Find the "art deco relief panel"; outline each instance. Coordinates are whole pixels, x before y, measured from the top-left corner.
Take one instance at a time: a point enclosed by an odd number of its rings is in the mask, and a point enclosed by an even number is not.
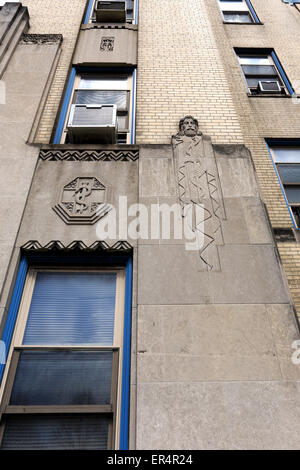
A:
[[[66,247],[75,240],[81,240],[86,246],[90,246],[97,240],[112,246],[120,240],[118,230],[109,232],[109,226],[107,239],[99,239],[97,231],[97,222],[102,218],[107,220],[107,215],[114,209],[118,215],[119,196],[126,196],[128,205],[136,203],[138,198],[137,163],[138,152],[136,147],[127,149],[105,149],[81,150],[62,148],[57,150],[49,148],[41,151],[17,245],[22,246],[31,240],[37,240],[41,246],[45,246],[52,240],[57,240]]]
[[[201,269],[209,271],[214,270],[221,270],[217,246],[223,244],[223,238],[221,221],[225,218],[225,214],[218,172],[210,138],[203,136],[198,127],[198,121],[191,116],[187,116],[180,121],[180,129],[177,135],[172,138],[174,157],[175,180],[177,180],[178,198],[182,208],[183,217],[188,217],[190,211],[190,229],[201,246],[199,253]]]
[[[80,32],[79,39],[73,62],[74,65],[102,64],[123,65],[135,66],[137,62],[137,26],[133,25],[127,25],[123,28],[118,26],[107,28],[87,25],[82,27]]]

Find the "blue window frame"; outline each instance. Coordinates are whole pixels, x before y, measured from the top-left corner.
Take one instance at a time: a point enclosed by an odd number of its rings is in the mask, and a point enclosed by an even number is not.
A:
[[[53,255],[42,256],[37,253],[22,258],[2,338],[11,366],[5,371],[5,364],[0,364],[0,379],[5,378],[1,387],[3,420],[1,425],[6,429],[2,442],[3,448],[12,449],[16,440],[22,444],[22,431],[37,448],[75,448],[80,441],[82,448],[95,449],[105,448],[109,439],[120,450],[128,449],[130,355],[132,262],[129,256],[107,257],[94,255],[92,260],[84,256],[60,255],[59,262],[69,267],[65,271],[54,269],[59,260]],[[54,436],[67,426],[74,440],[61,439],[58,446]],[[39,266],[44,263],[48,268],[32,270],[29,266],[38,261]],[[31,298],[24,321],[24,297]],[[39,412],[38,418],[32,414],[35,406],[42,406],[45,412]],[[15,414],[18,406],[27,408],[28,414]],[[74,415],[67,406],[77,407]],[[122,290],[122,275],[125,279],[123,295]],[[9,392],[7,382],[14,384]],[[61,406],[60,413],[52,410]],[[99,272],[98,265],[106,268]],[[119,268],[120,264],[124,264],[124,270]],[[82,269],[73,269],[80,264]],[[13,406],[15,411],[9,414]]]
[[[86,126],[87,130],[80,133],[79,140],[72,142],[74,138],[68,130],[68,122],[71,112],[72,105],[88,105],[89,107],[105,105],[107,103],[117,105],[117,116],[118,132],[114,143],[125,144],[135,144],[136,97],[136,69],[128,67],[119,68],[99,67],[73,67],[70,72],[68,81],[53,141],[54,144],[71,143],[108,143],[103,140],[99,133],[91,134]],[[84,82],[98,82],[98,86],[86,85]],[[124,84],[119,83],[119,90],[116,86],[116,82],[124,82]],[[126,95],[124,104],[122,99],[124,92]],[[87,90],[87,86],[91,86],[91,90]]]
[[[291,139],[287,140],[283,139],[268,139],[266,142],[279,183],[284,196],[285,201],[291,216],[294,227],[298,229],[300,228],[300,139]]]
[[[235,48],[235,52],[248,90],[249,95],[259,96],[281,96],[292,95],[294,92],[290,82],[274,50],[270,49],[263,49]]]
[[[260,24],[259,19],[252,5],[250,0],[218,0],[219,6],[221,10],[224,22],[227,23],[254,24]]]

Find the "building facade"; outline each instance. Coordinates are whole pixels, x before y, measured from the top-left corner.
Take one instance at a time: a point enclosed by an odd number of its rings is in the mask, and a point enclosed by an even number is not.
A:
[[[299,447],[300,407],[299,386],[300,244],[300,67],[299,63],[300,3],[288,0],[184,0],[134,0],[120,1],[68,0],[24,0],[20,2],[0,2],[0,177],[3,194],[0,200],[0,290],[0,378],[0,449],[295,449]]]

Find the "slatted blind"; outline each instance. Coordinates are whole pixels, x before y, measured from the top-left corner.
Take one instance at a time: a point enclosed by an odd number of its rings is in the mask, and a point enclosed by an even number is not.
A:
[[[23,345],[72,345],[85,344],[108,345],[113,345],[114,320],[116,289],[116,273],[68,272],[38,272],[35,285],[23,341]]]
[[[34,405],[104,405],[111,403],[112,351],[94,351],[88,350],[74,351],[70,350],[54,351],[25,351],[21,352],[10,401],[11,405],[27,406]]]
[[[6,424],[1,449],[10,450],[44,450],[48,449],[55,450],[73,449],[82,450],[107,449],[108,429],[110,418],[105,416],[89,414],[55,416],[56,415],[10,416],[6,418]]]

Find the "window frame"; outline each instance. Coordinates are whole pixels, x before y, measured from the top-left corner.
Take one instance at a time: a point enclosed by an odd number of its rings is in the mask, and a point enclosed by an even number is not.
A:
[[[247,91],[249,97],[275,97],[280,98],[285,97],[289,97],[293,95],[294,91],[288,78],[274,50],[272,49],[246,48],[234,48],[235,53],[237,62],[241,71],[242,76],[246,85]],[[277,81],[281,87],[281,93],[271,93],[253,92],[254,87],[249,87],[247,80],[251,75],[245,73],[242,66],[246,64],[241,64],[240,59],[245,56],[249,58],[249,59],[253,58],[260,59],[266,57],[266,55],[269,60],[269,65],[275,69],[276,73],[270,79],[270,81]],[[262,77],[262,81],[268,81],[268,78],[265,78],[267,74],[257,74],[252,75],[256,79]]]
[[[84,19],[84,24],[102,24],[95,21],[93,21],[92,17],[95,10],[96,2],[99,0],[89,0],[89,1]],[[138,0],[133,0],[132,20],[128,21],[126,17],[126,23],[118,23],[121,24],[129,24],[136,25],[138,21],[137,15],[138,9]]]
[[[134,68],[117,69],[111,68],[77,68],[73,67],[71,70],[59,116],[53,139],[53,144],[66,144],[67,133],[68,133],[67,127],[75,92],[78,90],[78,86],[82,77],[86,76],[94,78],[98,77],[101,78],[110,78],[127,77],[127,89],[129,97],[128,100],[128,116],[127,120],[129,128],[117,133],[120,134],[126,135],[126,142],[122,144],[129,145],[135,143],[135,127],[136,105],[136,98],[135,94],[136,86],[136,69]],[[123,145],[117,142],[116,145]],[[98,146],[103,144],[94,144]],[[84,144],[88,145],[88,141]]]
[[[262,24],[259,19],[252,5],[250,0],[218,0],[218,5],[223,19],[223,23],[226,24],[234,24],[253,25]],[[225,18],[224,14],[246,14],[248,13],[251,20],[250,22],[240,21],[229,21]],[[222,9],[222,3],[225,2],[229,2],[233,4],[233,8],[235,3],[239,3],[244,4],[246,8],[243,10],[244,9],[238,10],[233,9],[235,8],[228,10]]]
[[[126,311],[125,294],[126,284],[127,269],[117,266],[100,268],[76,266],[69,267],[53,266],[49,267],[41,266],[34,266],[29,268],[24,283],[24,287],[20,301],[14,329],[0,388],[0,446],[3,438],[5,423],[5,417],[10,415],[39,414],[62,414],[95,413],[100,414],[109,413],[113,415],[112,423],[109,427],[108,442],[108,449],[116,449],[123,445],[120,434],[121,426],[121,420],[124,373],[124,346]],[[28,318],[36,277],[38,272],[94,272],[117,273],[114,318],[114,339],[112,345],[79,344],[75,345],[23,345],[22,343]],[[18,358],[23,350],[45,350],[55,351],[60,350],[113,351],[111,390],[111,405],[51,405],[39,406],[9,405],[9,400],[12,390],[18,362]]]
[[[275,149],[299,149],[300,154],[300,141],[290,142],[292,141],[282,141],[266,140],[266,143],[273,165],[288,209],[295,229],[300,230],[300,220],[298,224],[296,218],[296,217],[293,211],[293,207],[298,207],[300,211],[300,203],[295,203],[289,202],[288,196],[285,189],[286,186],[299,186],[300,190],[300,183],[285,183],[283,179],[279,169],[279,165],[299,165],[300,169],[300,157],[299,159],[299,163],[295,162],[278,162],[275,152]],[[298,215],[299,219],[300,219],[300,215]]]

